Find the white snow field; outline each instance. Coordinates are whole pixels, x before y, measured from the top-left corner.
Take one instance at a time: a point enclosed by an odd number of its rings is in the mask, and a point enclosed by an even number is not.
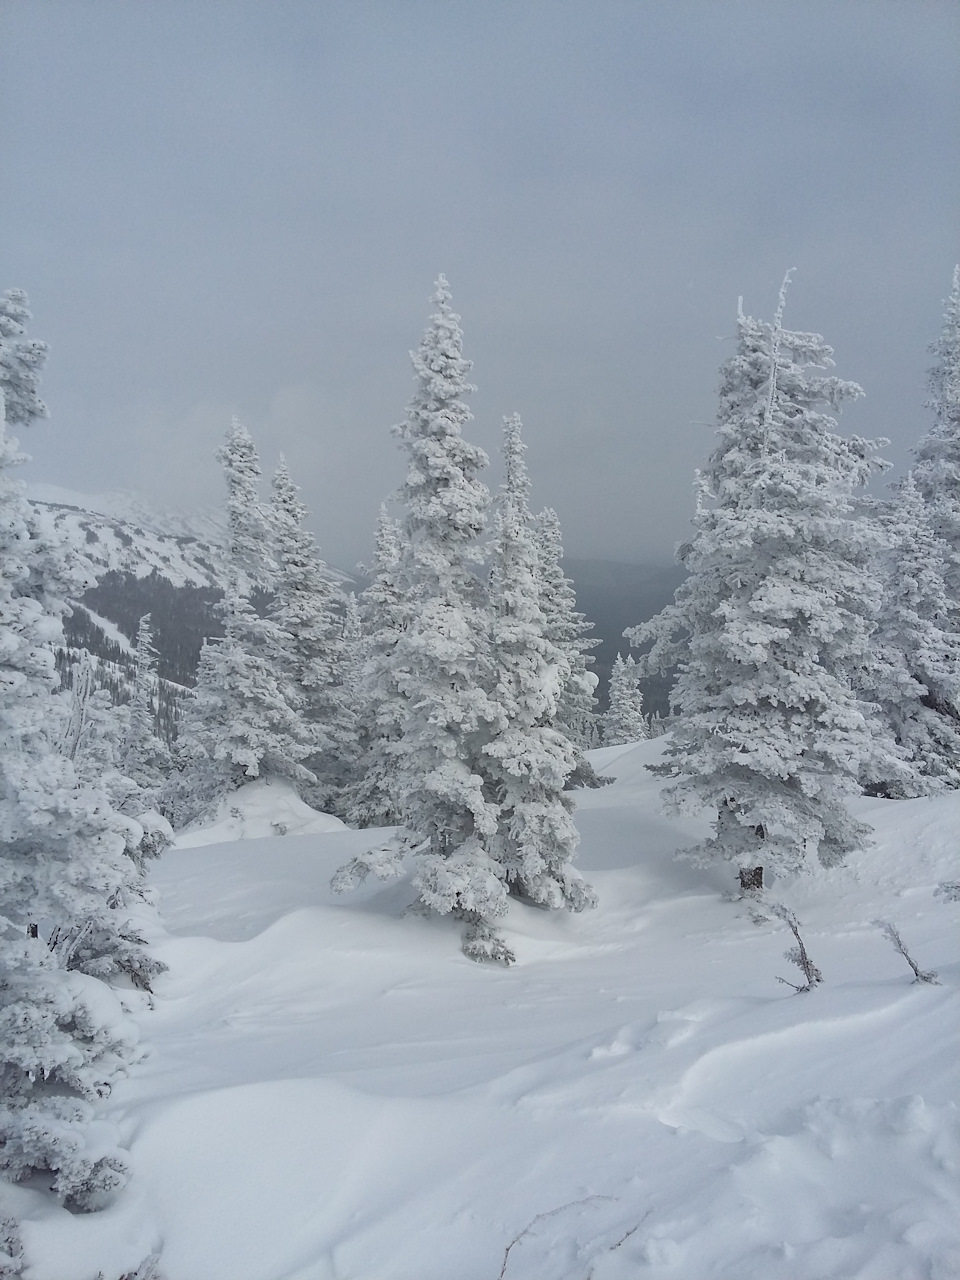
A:
[[[783,953],[792,940],[781,921],[755,920],[755,905],[729,897],[731,870],[701,871],[672,857],[703,829],[659,814],[658,780],[642,767],[660,754],[664,739],[592,754],[616,785],[578,795],[582,869],[600,893],[599,908],[575,917],[514,904],[503,931],[518,960],[512,969],[480,966],[462,957],[455,923],[405,914],[410,882],[375,883],[339,899],[327,887],[337,866],[378,839],[323,818],[309,835],[287,789],[258,785],[216,829],[167,854],[155,872],[164,926],[156,951],[170,967],[142,1024],[150,1053],[108,1101],[131,1149],[132,1181],[108,1210],[74,1217],[28,1186],[3,1193],[22,1223],[30,1280],[114,1280],[156,1250],[163,1280],[919,1280],[960,1278],[960,1128],[956,1103],[960,905],[936,886],[958,878],[960,795],[904,802],[860,801],[858,813],[876,826],[876,843],[841,870],[773,886],[768,895],[794,910],[824,985],[797,996],[776,977],[800,978]],[[921,968],[938,970],[942,985],[918,985],[874,919],[892,920]],[[267,835],[274,820],[287,824],[287,835]]]

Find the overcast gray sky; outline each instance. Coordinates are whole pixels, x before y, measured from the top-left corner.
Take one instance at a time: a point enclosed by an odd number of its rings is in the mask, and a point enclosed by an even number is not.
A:
[[[179,507],[218,501],[221,481],[211,454],[235,412],[253,432],[268,470],[284,450],[328,559],[347,567],[368,554],[377,507],[403,474],[389,426],[401,418],[412,387],[407,351],[420,339],[436,274],[448,274],[478,386],[469,437],[494,452],[503,414],[523,416],[536,502],[559,509],[570,555],[664,562],[690,525],[693,471],[711,448],[717,366],[730,350],[738,294],[752,313],[770,318],[784,270],[797,267],[786,323],[822,332],[836,349],[838,374],[863,383],[868,397],[843,415],[843,430],[891,436],[897,468],[930,420],[922,407],[927,356],[960,247],[960,5],[954,0],[629,0],[433,0],[259,0],[3,0],[0,4],[0,287],[26,288],[35,314],[32,333],[52,345],[43,391],[52,416],[23,442],[36,459],[24,477],[91,491],[118,486]]]

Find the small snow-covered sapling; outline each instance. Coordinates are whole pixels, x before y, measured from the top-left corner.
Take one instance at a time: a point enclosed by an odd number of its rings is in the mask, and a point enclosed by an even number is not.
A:
[[[770,912],[787,924],[796,940],[797,945],[788,949],[783,955],[799,968],[805,979],[804,984],[796,984],[778,975],[777,981],[793,988],[796,993],[808,992],[823,981],[821,972],[810,959],[799,931],[799,925],[794,913],[782,904],[776,903],[769,906]]]
[[[908,963],[914,974],[914,983],[923,983],[939,985],[938,976],[935,971],[922,971],[909,953],[897,929],[892,923],[878,919],[873,922],[876,926],[891,943],[897,951]]]

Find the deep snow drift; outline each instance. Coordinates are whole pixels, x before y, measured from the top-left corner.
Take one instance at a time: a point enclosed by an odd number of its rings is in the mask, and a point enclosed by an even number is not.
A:
[[[21,1217],[31,1280],[112,1280],[158,1249],[164,1280],[822,1280],[950,1280],[960,1275],[957,995],[960,905],[936,887],[957,877],[960,795],[904,802],[860,801],[857,813],[876,826],[876,843],[842,870],[772,887],[768,896],[794,909],[824,986],[799,996],[775,979],[797,975],[782,953],[792,940],[783,924],[728,896],[730,870],[700,871],[671,856],[702,831],[659,814],[657,781],[642,766],[659,755],[662,740],[592,754],[616,785],[578,795],[582,869],[601,895],[599,908],[575,917],[513,904],[504,933],[518,960],[511,970],[478,966],[461,956],[454,922],[402,914],[413,894],[405,880],[334,898],[327,885],[335,868],[378,838],[297,808],[286,788],[258,785],[239,798],[217,827],[184,838],[155,871],[164,926],[155,949],[169,967],[142,1022],[151,1053],[108,1102],[130,1145],[133,1180],[109,1210],[73,1217],[30,1188],[3,1188],[1,1207]],[[910,970],[872,921],[893,920],[922,969],[937,969],[942,985],[913,985]]]

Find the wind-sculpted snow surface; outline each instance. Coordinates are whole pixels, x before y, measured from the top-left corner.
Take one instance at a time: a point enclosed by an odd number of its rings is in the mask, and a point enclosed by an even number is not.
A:
[[[960,1275],[960,1129],[955,1105],[959,903],[935,890],[955,877],[960,797],[858,802],[855,816],[877,828],[876,846],[844,868],[774,885],[770,895],[795,913],[825,983],[800,996],[775,981],[792,935],[760,902],[724,898],[730,868],[702,871],[672,857],[703,830],[660,815],[657,782],[644,768],[662,748],[661,740],[594,752],[593,764],[617,783],[579,797],[580,864],[599,894],[598,910],[573,916],[513,901],[501,929],[518,962],[509,970],[474,965],[456,950],[456,922],[403,912],[416,894],[408,880],[368,881],[347,899],[330,895],[331,872],[388,833],[340,829],[245,840],[221,826],[219,842],[169,852],[156,869],[166,928],[156,952],[169,966],[143,1030],[154,1051],[112,1095],[130,1151],[131,1181],[114,1205],[99,1215],[72,1217],[31,1186],[3,1189],[0,1214],[20,1217],[30,1280],[116,1280],[157,1250],[163,1280],[899,1280],[953,1280]],[[910,970],[872,921],[892,920],[921,967],[938,970],[942,986],[913,984]],[[250,823],[267,820],[269,787],[242,801]]]

